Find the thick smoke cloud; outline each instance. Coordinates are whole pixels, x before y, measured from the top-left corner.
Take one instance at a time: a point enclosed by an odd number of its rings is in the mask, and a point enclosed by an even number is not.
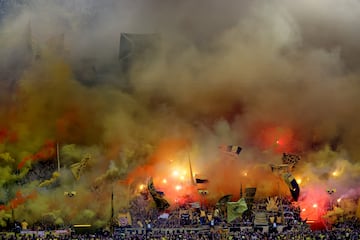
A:
[[[136,192],[135,186],[152,176],[156,185],[161,186],[172,203],[182,194],[191,193],[195,199],[197,194],[190,188],[181,193],[161,184],[162,178],[170,178],[175,167],[186,169],[185,180],[189,179],[188,164],[190,159],[194,172],[210,178],[208,200],[213,201],[222,195],[230,193],[237,197],[241,187],[257,187],[257,197],[280,194],[289,195],[287,187],[270,169],[269,164],[280,164],[282,152],[292,152],[303,156],[292,173],[301,183],[301,203],[306,205],[318,190],[319,205],[327,197],[326,188],[336,188],[335,198],[358,197],[360,128],[359,123],[359,34],[353,27],[359,19],[360,4],[356,0],[336,1],[238,1],[155,1],[75,0],[57,1],[33,0],[10,8],[1,18],[0,140],[1,182],[2,187],[1,200],[6,205],[20,190],[25,201],[16,208],[19,215],[35,222],[46,213],[50,220],[59,224],[89,222],[102,226],[109,219],[111,191],[115,191],[116,210],[126,207],[129,192]],[[133,65],[126,76],[122,71],[118,58],[120,32],[135,33],[155,33],[160,35],[156,54],[150,56],[150,60]],[[57,168],[56,154],[50,153],[48,163],[61,174],[55,185],[39,188],[40,181],[25,176],[40,162],[45,160],[38,153],[49,141],[60,145],[60,169]],[[81,160],[87,154],[92,155],[79,180],[75,181],[71,171],[71,165]],[[219,145],[242,145],[243,150],[237,159],[220,152]],[[25,158],[30,159],[21,170],[16,168]],[[76,191],[75,197],[69,198],[63,192]],[[132,86],[130,91],[122,88],[127,81]]]

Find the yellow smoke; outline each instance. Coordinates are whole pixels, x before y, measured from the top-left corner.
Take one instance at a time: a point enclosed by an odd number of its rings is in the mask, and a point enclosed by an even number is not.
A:
[[[358,182],[360,170],[359,157],[359,83],[358,38],[351,23],[358,20],[358,3],[351,1],[339,3],[335,1],[301,1],[294,3],[288,0],[246,3],[238,1],[222,2],[211,0],[204,5],[202,1],[183,1],[176,3],[160,3],[156,1],[106,1],[99,3],[103,7],[95,21],[81,11],[81,2],[77,8],[69,7],[67,0],[62,5],[34,0],[31,8],[24,7],[1,25],[0,74],[0,186],[8,188],[1,190],[0,201],[9,202],[17,191],[16,181],[22,181],[21,191],[28,192],[43,186],[37,196],[15,209],[15,218],[23,217],[34,222],[46,216],[56,224],[91,223],[98,226],[105,225],[110,216],[110,197],[113,190],[118,200],[128,193],[126,187],[118,186],[113,189],[109,186],[112,180],[130,177],[136,184],[150,176],[167,175],[173,166],[171,159],[186,169],[190,158],[194,172],[210,177],[208,199],[214,201],[224,194],[240,195],[240,187],[257,187],[257,197],[283,195],[289,195],[288,188],[279,176],[271,172],[269,164],[281,164],[281,152],[276,152],[277,142],[261,144],[268,135],[263,125],[274,125],[275,133],[271,140],[289,132],[290,145],[303,156],[292,174],[302,179],[300,195],[315,186],[338,189],[334,197],[344,195],[359,196]],[[160,32],[159,51],[149,62],[137,64],[124,75],[117,57],[120,32]],[[36,153],[48,140],[59,143],[60,174],[44,181],[33,179],[29,170],[39,171],[37,163],[29,161],[18,173],[16,167],[23,159]],[[70,166],[80,161],[85,153],[91,153],[92,157],[78,181],[74,181]],[[233,158],[219,152],[218,147],[224,144],[239,145],[244,148],[239,157]],[[29,18],[31,23],[32,42],[36,42],[38,57],[27,58],[26,43]],[[63,33],[64,50],[55,50],[47,45],[48,39]],[[171,148],[171,139],[187,140],[187,147]],[[57,165],[57,158],[43,159],[50,166]],[[76,191],[76,196],[69,198],[62,193]],[[132,86],[131,90],[121,88],[126,81]],[[321,29],[328,34],[320,34],[312,29]],[[154,6],[161,11],[155,14],[151,10]],[[52,45],[62,45],[55,38]],[[324,4],[330,4],[333,8],[323,8]],[[13,138],[7,132],[15,132]],[[131,14],[131,21],[125,18]],[[9,212],[2,212],[5,218]]]

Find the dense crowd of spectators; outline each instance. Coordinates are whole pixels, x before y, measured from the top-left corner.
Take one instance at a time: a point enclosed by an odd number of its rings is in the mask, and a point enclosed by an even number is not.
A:
[[[184,239],[204,240],[238,239],[254,240],[261,239],[273,239],[280,240],[285,239],[304,240],[313,239],[317,240],[336,239],[345,239],[349,240],[360,239],[360,222],[356,217],[345,219],[332,225],[324,225],[323,229],[313,231],[306,221],[300,218],[300,210],[298,206],[292,204],[288,198],[277,198],[278,208],[269,210],[269,199],[258,199],[247,206],[250,208],[239,217],[229,223],[227,219],[227,212],[226,203],[213,205],[200,204],[194,208],[191,203],[180,205],[170,211],[160,211],[154,206],[148,206],[152,201],[151,196],[144,196],[140,194],[130,200],[128,208],[120,210],[114,217],[114,221],[102,229],[77,229],[73,226],[57,226],[50,223],[33,223],[29,225],[25,221],[13,223],[12,228],[4,229],[0,235],[0,239],[89,239],[157,239],[161,240]],[[36,167],[27,177],[39,178],[40,170]],[[257,220],[257,213],[264,213],[262,221]]]
[[[161,240],[175,240],[179,239],[198,240],[220,240],[224,239],[233,240],[237,239],[256,240],[286,240],[290,239],[299,240],[333,240],[356,240],[360,239],[360,235],[359,222],[350,220],[332,227],[332,229],[326,230],[320,230],[312,231],[308,226],[300,224],[290,229],[284,229],[284,231],[278,232],[273,229],[266,231],[260,228],[256,228],[232,229],[225,226],[220,226],[215,228],[207,227],[189,228],[185,227],[181,228],[170,228],[162,229],[156,228],[143,230],[138,228],[137,229],[133,228],[129,231],[122,231],[121,229],[117,229],[114,233],[107,232],[87,233],[77,233],[73,232],[68,234],[57,234],[53,232],[48,232],[43,235],[19,233],[20,234],[9,233],[1,235],[0,238],[5,240],[14,239],[34,240],[39,239],[57,239],[61,240],[72,239],[115,239],[138,240],[142,239]]]
[[[16,184],[22,185],[31,182],[39,180],[44,180],[49,179],[52,177],[52,173],[57,170],[57,166],[55,162],[51,162],[45,161],[47,162],[42,161],[38,161],[30,168],[27,174],[23,178],[18,180]]]
[[[224,239],[233,240],[238,239],[255,240],[259,239],[280,240],[290,239],[299,240],[320,240],[335,239],[356,240],[360,239],[360,221],[355,217],[351,217],[343,219],[337,223],[317,230],[312,230],[307,222],[300,218],[299,209],[291,204],[285,199],[281,200],[283,211],[292,213],[289,218],[285,218],[277,212],[267,211],[266,218],[266,224],[260,225],[255,224],[256,215],[254,212],[264,211],[264,200],[260,200],[253,204],[252,211],[247,211],[242,216],[231,222],[227,222],[225,209],[218,205],[211,208],[204,207],[200,208],[193,208],[188,205],[180,206],[176,209],[168,212],[160,212],[155,208],[148,208],[146,202],[143,198],[134,198],[130,205],[130,210],[128,222],[117,223],[116,225],[95,231],[90,229],[77,229],[69,227],[68,229],[60,231],[49,228],[43,228],[42,231],[35,231],[31,226],[29,230],[25,230],[10,232],[4,232],[0,237],[0,239],[67,239],[130,239],[175,240],[179,239],[200,240],[220,240]],[[19,223],[20,227],[24,224]]]

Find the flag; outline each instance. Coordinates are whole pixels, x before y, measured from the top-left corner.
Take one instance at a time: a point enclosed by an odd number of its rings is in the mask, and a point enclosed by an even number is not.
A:
[[[204,195],[208,194],[208,190],[206,189],[198,189],[198,193],[202,195]]]
[[[244,198],[242,198],[237,201],[238,202],[227,202],[227,222],[229,223],[236,219],[237,217],[241,217],[244,211],[245,212],[248,208],[246,202]]]
[[[282,174],[280,173],[288,172],[289,170],[289,165],[287,164],[277,164],[279,165],[270,164],[271,171],[275,173]]]
[[[245,199],[248,206],[251,207],[252,203],[254,202],[254,198],[256,193],[256,187],[249,187],[245,188]]]
[[[231,200],[232,196],[231,194],[228,194],[223,196],[218,200],[217,204],[219,205],[221,205],[225,204]]]
[[[248,187],[246,188],[245,189],[245,198],[248,199],[254,199],[256,192],[256,187]]]
[[[335,193],[336,191],[336,189],[328,189],[326,190],[329,195],[331,195]]]
[[[120,60],[124,60],[131,59],[135,57],[143,57],[146,52],[150,50],[154,50],[155,44],[160,40],[160,36],[157,34],[137,34],[125,33],[121,33],[120,38],[119,59]]]
[[[266,216],[266,212],[255,212],[254,223],[255,226],[266,226],[268,225],[268,221]]]
[[[74,197],[77,193],[76,191],[66,192],[68,191],[64,192],[64,196],[70,197]]]
[[[91,156],[87,155],[79,162],[75,163],[70,166],[71,171],[73,174],[75,179],[78,180],[79,180],[82,173],[88,162]]]
[[[120,42],[118,59],[120,60],[122,67],[121,65],[122,70],[126,73],[137,60],[145,61],[150,60],[151,57],[156,53],[157,45],[160,40],[160,34],[141,34],[121,33],[120,38]]]
[[[209,182],[208,179],[204,179],[196,178],[196,183],[199,184],[204,183],[208,183]]]
[[[300,156],[294,154],[284,153],[283,152],[282,160],[283,164],[295,165],[300,159]]]
[[[153,179],[151,177],[150,180],[148,182],[148,189],[156,205],[156,206],[159,210],[163,210],[167,209],[170,205],[166,199],[157,192],[155,188],[153,183]]]
[[[60,173],[56,171],[54,173],[53,171],[52,177],[49,179],[45,180],[39,184],[39,187],[43,187],[48,186],[56,182],[56,181],[60,175]]]
[[[164,197],[165,195],[166,194],[162,191],[156,190],[156,192],[159,196]]]
[[[207,177],[208,176],[205,176],[201,174],[195,174],[194,179],[195,177],[195,183],[198,184],[207,184],[209,181]]]
[[[283,176],[284,181],[285,181],[288,186],[290,190],[291,195],[295,202],[296,200],[297,202],[300,193],[300,189],[298,184],[295,179],[292,175],[293,174],[288,173],[284,173]]]
[[[235,145],[220,145],[219,148],[221,152],[228,154],[232,156],[238,156],[242,150],[243,149],[239,146]]]
[[[227,147],[227,151],[233,153],[237,154],[238,155],[239,155],[242,149],[240,146],[228,145]]]
[[[163,213],[159,215],[158,219],[168,219],[169,217],[169,213]]]
[[[200,202],[193,202],[189,203],[190,207],[193,208],[200,208],[201,206],[200,207]]]
[[[267,211],[271,211],[275,212],[278,211],[279,207],[278,204],[279,206],[279,202],[280,200],[276,197],[268,197],[267,200],[266,205],[266,209]]]
[[[195,175],[195,182],[197,186],[198,190],[198,193],[202,195],[204,195],[208,194],[208,189],[207,191],[208,186],[207,186],[209,181],[206,177],[205,179],[204,176]]]

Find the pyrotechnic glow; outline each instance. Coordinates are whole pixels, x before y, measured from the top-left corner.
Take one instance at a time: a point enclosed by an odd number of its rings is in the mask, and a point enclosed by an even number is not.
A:
[[[342,199],[343,198],[338,198],[337,201],[337,203],[340,203]]]
[[[140,191],[144,190],[145,189],[145,185],[144,184],[140,184],[138,188]]]
[[[256,126],[252,137],[258,146],[259,147],[265,149],[270,149],[274,151],[279,153],[292,151],[292,145],[293,137],[294,133],[292,129],[286,127],[276,126],[272,126],[272,124],[260,124],[260,126]]]
[[[313,204],[313,208],[317,208],[319,206],[316,204],[317,203]]]
[[[172,171],[172,176],[176,179],[183,180],[187,174],[187,171],[180,167],[178,167]]]
[[[176,170],[173,171],[173,176],[177,177],[179,174],[180,173]]]
[[[315,219],[323,214],[330,199],[324,186],[337,187],[338,191],[331,196],[359,196],[360,166],[359,135],[360,78],[359,43],[359,35],[352,23],[358,22],[360,5],[356,0],[335,2],[339,7],[313,15],[311,1],[245,1],[232,1],[228,3],[212,0],[205,6],[197,1],[187,0],[161,4],[162,12],[153,11],[152,1],[76,1],[77,8],[73,10],[73,0],[52,1],[47,5],[47,0],[7,1],[8,2],[32,2],[12,8],[14,12],[1,9],[0,40],[0,187],[4,189],[0,195],[0,202],[9,204],[21,182],[22,192],[42,191],[35,197],[26,200],[19,211],[25,219],[42,220],[42,213],[58,213],[57,219],[71,219],[76,222],[108,222],[110,205],[111,181],[128,178],[127,184],[117,184],[115,197],[131,192],[130,200],[147,191],[146,178],[153,177],[155,187],[171,202],[176,198],[182,201],[185,194],[198,198],[197,185],[186,185],[190,179],[188,159],[192,161],[192,170],[209,177],[207,201],[215,201],[223,194],[238,194],[240,186],[258,186],[256,196],[260,198],[272,195],[278,191],[291,197],[285,182],[271,171],[268,164],[281,164],[283,153],[301,153],[301,160],[290,170],[301,187],[298,202],[304,218]],[[119,34],[132,31],[139,34],[131,45],[126,63],[112,56],[119,52]],[[152,53],[143,58],[141,52],[146,46],[146,35],[141,33],[154,30],[161,32],[157,46],[160,54]],[[40,176],[49,176],[59,169],[59,182],[44,189],[39,183],[47,179],[32,179],[31,173],[41,172]],[[62,201],[55,202],[53,197],[75,187],[77,194],[71,203]],[[235,157],[218,146],[240,145],[244,149]],[[87,164],[80,164],[83,154],[91,153],[93,157]],[[226,15],[217,14],[220,6]],[[97,219],[80,219],[95,215]],[[97,199],[90,204],[86,204],[90,199]],[[132,58],[139,56],[141,63]]]
[[[311,184],[310,177],[302,177],[300,176],[297,178],[296,179],[299,185],[301,184],[303,187],[309,184],[310,182]]]

